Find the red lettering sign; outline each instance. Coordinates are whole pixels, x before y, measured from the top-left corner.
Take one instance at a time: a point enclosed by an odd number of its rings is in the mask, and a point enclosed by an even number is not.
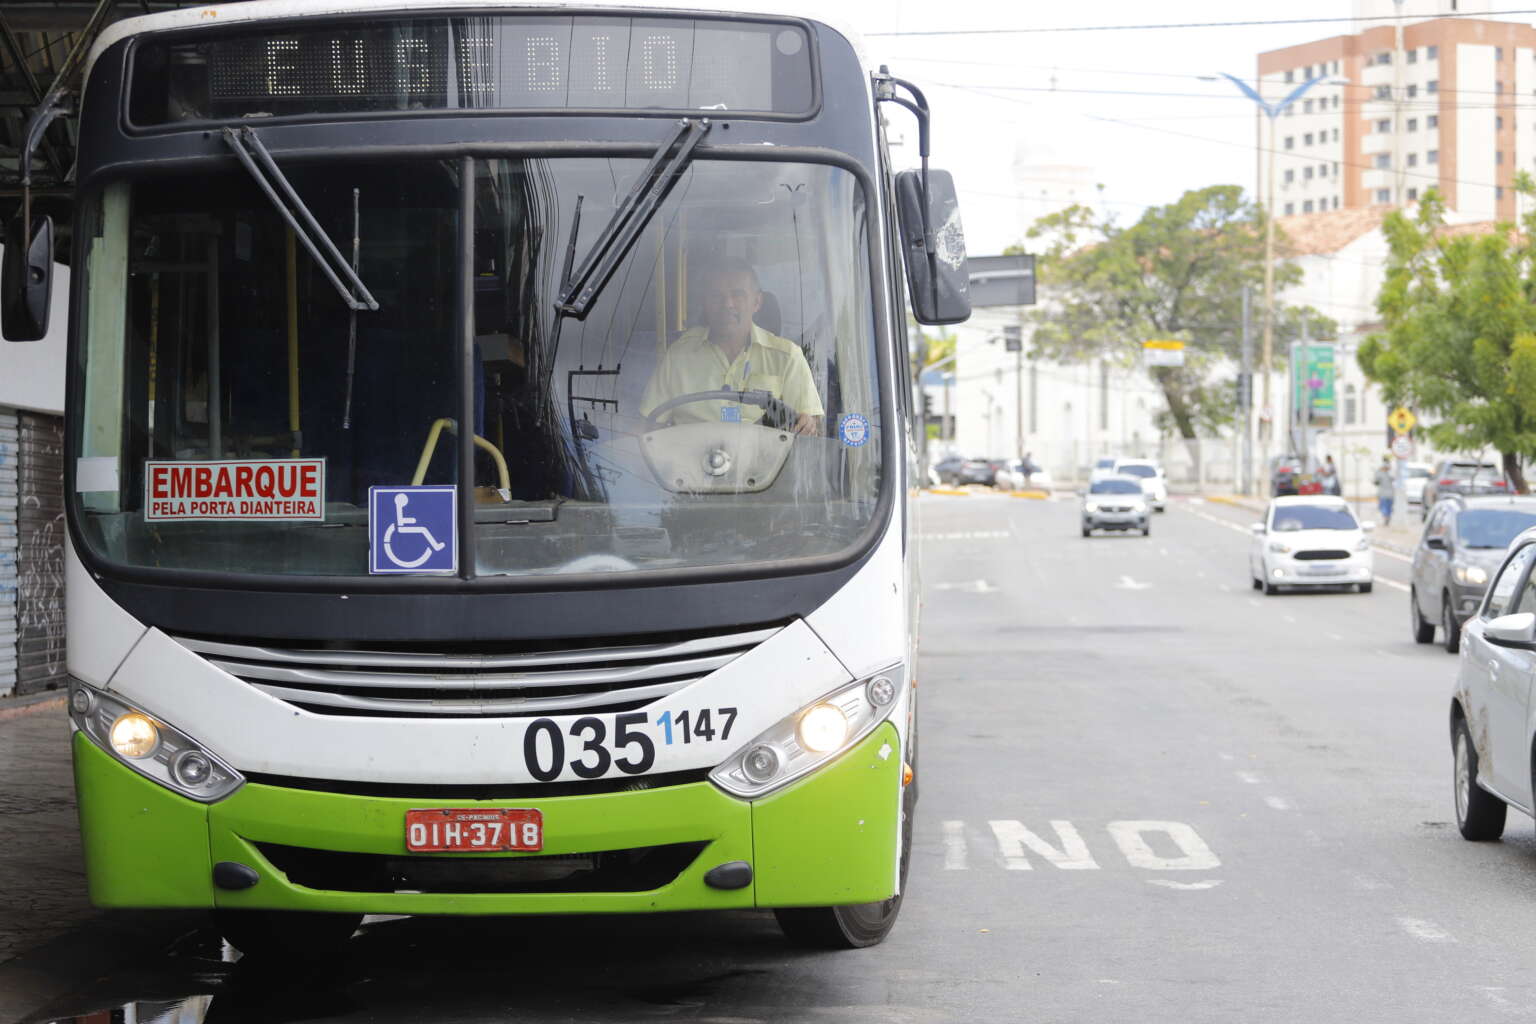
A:
[[[162,461],[146,463],[144,515],[147,521],[324,521],[325,483],[325,459],[270,459],[262,460]]]

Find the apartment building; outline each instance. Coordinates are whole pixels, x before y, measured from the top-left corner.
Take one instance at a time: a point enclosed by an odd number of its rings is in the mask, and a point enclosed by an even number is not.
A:
[[[1259,116],[1259,196],[1270,197],[1268,175],[1273,166],[1275,211],[1281,216],[1412,203],[1430,186],[1437,187],[1451,209],[1472,220],[1514,219],[1518,213],[1512,185],[1518,169],[1536,172],[1536,26],[1467,16],[1488,8],[1485,0],[1356,0],[1354,32],[1258,55],[1259,90],[1268,102],[1278,102],[1306,81],[1321,80],[1273,120]]]

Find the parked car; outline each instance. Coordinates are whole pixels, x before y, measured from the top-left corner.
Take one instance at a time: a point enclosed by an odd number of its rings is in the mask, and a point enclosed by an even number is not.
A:
[[[1106,476],[1092,482],[1083,494],[1082,507],[1082,536],[1089,537],[1094,529],[1120,531],[1139,530],[1146,537],[1150,532],[1150,515],[1149,504],[1139,478],[1127,476]]]
[[[1089,480],[1090,484],[1102,478],[1114,475],[1114,468],[1117,458],[1113,456],[1105,456],[1095,460],[1090,470]]]
[[[955,482],[960,485],[973,484],[980,484],[993,487],[996,470],[1003,460],[995,459],[981,459],[969,458],[962,462],[955,475]]]
[[[1450,715],[1454,803],[1458,828],[1463,838],[1476,841],[1497,840],[1504,831],[1507,808],[1511,805],[1528,814],[1533,806],[1533,721],[1527,707],[1531,680],[1536,673],[1536,580],[1531,580],[1531,566],[1536,557],[1535,529],[1518,534],[1508,549],[1477,612],[1465,623],[1462,643],[1467,647],[1460,658]]]
[[[1013,490],[1033,489],[1051,490],[1052,480],[1049,472],[1036,464],[1031,463],[1033,468],[1026,474],[1023,459],[1008,459],[994,474],[994,486],[1000,489]]]
[[[1453,654],[1459,650],[1463,623],[1474,614],[1487,590],[1487,582],[1502,560],[1508,545],[1527,528],[1536,527],[1536,496],[1470,496],[1452,495],[1434,505],[1414,552],[1411,570],[1410,627],[1416,643],[1433,643],[1437,624],[1446,650]]]
[[[957,454],[948,454],[932,465],[932,471],[941,483],[952,484],[957,481],[958,473],[961,466],[965,461],[964,457]]]
[[[1425,516],[1439,499],[1449,493],[1466,494],[1509,493],[1508,483],[1504,478],[1502,469],[1495,463],[1463,458],[1447,458],[1438,463],[1424,485],[1421,502],[1422,512]]]
[[[1270,501],[1264,521],[1252,524],[1253,539],[1249,557],[1251,585],[1270,596],[1282,586],[1355,586],[1362,594],[1371,592],[1373,584],[1373,555],[1367,534],[1375,524],[1359,522],[1346,502],[1341,497],[1318,495],[1277,497]]]
[[[1402,468],[1402,478],[1406,504],[1411,508],[1419,509],[1421,516],[1427,507],[1423,504],[1425,487],[1434,469],[1432,464],[1420,462],[1406,462]]]
[[[1114,472],[1120,475],[1133,476],[1139,478],[1153,508],[1159,512],[1165,512],[1168,494],[1166,479],[1162,468],[1156,461],[1144,459],[1118,459],[1114,466]]]
[[[1298,494],[1302,476],[1302,460],[1294,454],[1283,454],[1271,458],[1271,490],[1274,497]]]

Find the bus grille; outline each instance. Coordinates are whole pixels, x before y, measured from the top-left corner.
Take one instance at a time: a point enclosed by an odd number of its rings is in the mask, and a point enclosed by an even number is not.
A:
[[[237,644],[202,638],[175,637],[176,641],[206,659],[210,664],[291,705],[319,714],[400,717],[525,717],[583,712],[604,713],[639,707],[666,696],[719,669],[779,631],[777,626],[739,632],[658,640],[653,637],[581,648],[485,652],[350,646],[345,649],[303,649]]]

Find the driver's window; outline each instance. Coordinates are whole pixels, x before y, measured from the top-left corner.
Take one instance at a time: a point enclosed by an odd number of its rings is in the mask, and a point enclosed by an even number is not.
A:
[[[1483,614],[1484,618],[1492,619],[1512,612],[1511,599],[1522,579],[1536,552],[1536,545],[1528,544],[1520,549],[1515,555],[1508,560],[1490,590]]]

